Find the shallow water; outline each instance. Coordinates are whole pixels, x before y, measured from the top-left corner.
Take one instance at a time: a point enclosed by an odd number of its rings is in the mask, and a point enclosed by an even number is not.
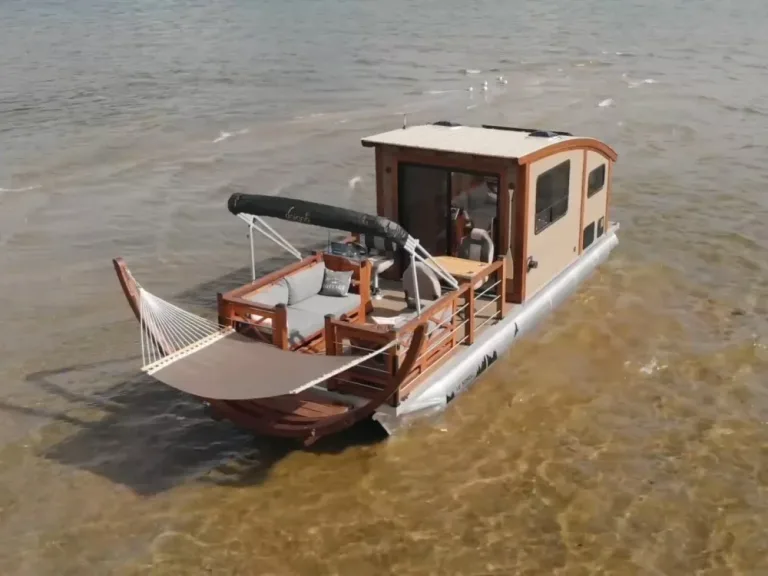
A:
[[[766,5],[750,0],[737,7],[709,1],[676,6],[656,0],[634,0],[609,8],[596,1],[410,3],[199,0],[72,2],[7,0],[0,7],[0,143],[0,377],[0,571],[4,574],[599,574],[765,574],[768,570],[768,335],[766,149],[768,46],[763,35]],[[442,119],[539,126],[601,137],[619,151],[611,217],[622,221],[621,244],[604,267],[549,321],[496,364],[440,417],[420,423],[385,443],[375,426],[365,426],[307,452],[255,439],[206,418],[195,404],[136,375],[139,358],[137,331],[112,272],[110,258],[121,254],[147,288],[197,312],[214,306],[216,292],[247,274],[248,248],[244,228],[225,211],[232,190],[285,194],[373,210],[373,156],[358,139],[400,125],[405,112],[409,123]],[[323,234],[287,224],[279,228],[297,244],[323,240]]]

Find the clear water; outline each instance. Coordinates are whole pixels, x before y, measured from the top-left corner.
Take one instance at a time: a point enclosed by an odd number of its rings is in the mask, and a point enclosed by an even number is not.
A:
[[[709,1],[673,5],[659,0],[510,3],[345,1],[125,0],[6,0],[0,7],[0,376],[0,564],[3,574],[491,574],[764,574],[768,569],[768,412],[766,168],[768,43],[763,32],[768,7],[753,0],[731,5]],[[622,222],[621,244],[609,263],[541,329],[505,357],[437,421],[423,422],[393,441],[374,443],[375,430],[362,430],[306,453],[256,439],[206,419],[195,404],[137,376],[138,333],[112,272],[110,258],[122,254],[145,286],[194,310],[213,305],[216,291],[249,261],[245,230],[225,210],[232,190],[284,194],[373,210],[373,154],[360,146],[360,137],[399,126],[405,112],[409,123],[446,119],[563,129],[604,139],[619,151],[612,216]],[[323,234],[287,224],[280,229],[299,245]]]

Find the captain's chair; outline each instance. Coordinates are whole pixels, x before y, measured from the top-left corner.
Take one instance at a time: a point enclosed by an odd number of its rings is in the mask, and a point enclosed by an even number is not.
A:
[[[494,252],[494,244],[488,232],[481,228],[473,228],[468,236],[463,239],[459,249],[459,257],[490,264],[493,260]],[[484,277],[475,283],[474,289],[479,289],[488,281],[488,277]]]
[[[458,257],[481,262],[490,263],[493,261],[494,249],[493,241],[487,231],[481,228],[473,228],[468,236],[463,239],[459,247]]]
[[[414,262],[405,271],[402,278],[402,284],[408,307],[412,308],[416,308],[416,285],[414,282],[413,267],[415,266],[416,276],[419,297],[422,303],[436,300],[440,298],[442,294],[442,290],[437,276],[433,270],[425,264],[421,262]]]

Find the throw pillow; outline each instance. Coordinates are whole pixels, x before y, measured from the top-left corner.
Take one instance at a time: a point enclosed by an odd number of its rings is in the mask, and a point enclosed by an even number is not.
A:
[[[326,268],[320,295],[343,297],[347,295],[349,290],[353,273],[352,271],[334,271]]]

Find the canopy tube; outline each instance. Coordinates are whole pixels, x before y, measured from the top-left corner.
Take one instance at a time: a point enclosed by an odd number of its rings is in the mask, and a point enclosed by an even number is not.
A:
[[[399,225],[384,217],[376,216],[339,207],[308,201],[275,196],[236,193],[229,196],[228,209],[235,215],[243,214],[272,217],[293,222],[354,233],[361,233],[386,238],[404,247],[409,238],[408,232]]]

